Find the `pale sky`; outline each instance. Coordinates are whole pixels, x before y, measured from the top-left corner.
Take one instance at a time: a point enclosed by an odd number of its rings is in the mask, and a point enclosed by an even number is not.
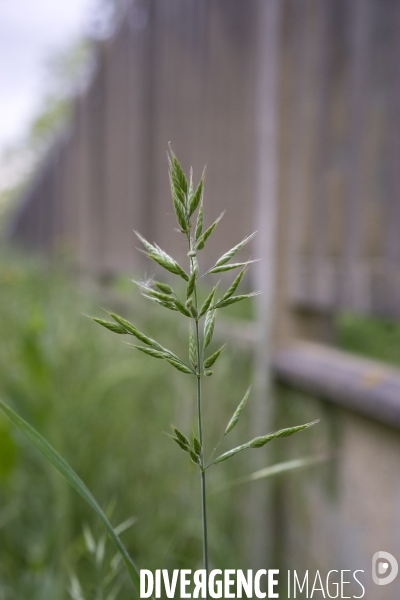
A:
[[[88,31],[93,7],[93,0],[69,0],[65,1],[47,0],[0,0],[0,155],[6,147],[20,139],[40,106],[46,87],[46,63],[53,52],[67,47]]]

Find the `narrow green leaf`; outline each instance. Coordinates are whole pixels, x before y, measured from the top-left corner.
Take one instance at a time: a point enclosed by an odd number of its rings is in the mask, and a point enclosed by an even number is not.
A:
[[[189,228],[189,222],[186,213],[185,205],[177,198],[176,194],[173,194],[173,201],[174,209],[177,221],[182,231],[182,232],[186,233]]]
[[[319,420],[315,420],[315,421],[302,425],[284,429],[262,436],[255,438],[247,443],[232,449],[218,457],[212,464],[222,462],[244,450],[252,448],[258,448],[262,447],[269,442],[275,439],[283,437],[287,437],[312,426],[319,422]]]
[[[225,211],[216,219],[216,220],[205,232],[201,234],[197,241],[196,245],[196,249],[199,250],[204,248],[205,243],[223,216]]]
[[[161,300],[153,296],[151,296],[147,294],[143,294],[143,298],[144,297],[149,300],[160,305],[161,306],[170,310],[176,311],[178,310],[175,305],[170,301],[166,302],[168,301]]]
[[[248,399],[251,389],[251,385],[247,390],[243,398],[239,404],[236,410],[228,424],[225,431],[225,435],[229,433],[236,425],[239,419]]]
[[[172,153],[173,172],[176,179],[177,183],[182,191],[186,194],[188,190],[188,185],[186,177],[182,168],[178,160],[174,154]]]
[[[193,169],[191,166],[190,171],[189,181],[187,197],[188,197],[188,203],[190,207],[190,202],[193,195]]]
[[[140,351],[152,357],[159,359],[165,359],[170,356],[169,355],[163,352],[158,351],[151,348],[140,346],[133,344],[128,344],[129,346],[139,350]]]
[[[174,298],[174,303],[176,307],[179,311],[180,312],[187,317],[191,318],[192,316],[190,311],[178,298]]]
[[[162,254],[158,253],[156,254],[148,252],[143,253],[166,270],[172,273],[180,276],[186,281],[188,281],[189,277],[183,269],[179,265],[175,260],[170,257],[165,253]]]
[[[178,370],[186,374],[193,375],[196,373],[190,368],[186,365],[172,358],[166,358],[167,361]]]
[[[89,318],[111,331],[118,334],[126,334],[128,333],[126,329],[122,326],[118,324],[107,321],[96,317],[90,316],[89,317]]]
[[[173,429],[177,438],[181,441],[182,444],[184,444],[190,448],[190,442],[188,438],[178,429],[175,427],[173,427]]]
[[[192,326],[190,326],[189,333],[189,357],[191,365],[192,366],[194,370],[196,370],[198,365],[197,360],[197,351],[196,347],[195,338]]]
[[[261,469],[250,474],[230,481],[219,487],[215,492],[220,492],[235,486],[265,478],[269,478],[284,473],[306,468],[327,461],[329,457],[324,455],[317,455],[283,462]]]
[[[183,451],[189,453],[191,452],[191,450],[190,446],[189,446],[184,443],[178,438],[169,434],[167,434],[172,440],[176,442]]]
[[[151,287],[145,283],[132,279],[131,281],[137,285],[140,289],[142,292],[146,292],[146,294],[165,302],[170,303],[172,302],[171,294],[162,292],[155,290]]]
[[[206,349],[210,343],[212,339],[213,334],[216,315],[216,310],[211,310],[209,311],[208,311],[206,316],[204,330],[204,349]]]
[[[240,446],[234,448],[228,451],[221,455],[216,459],[214,461],[215,464],[222,462],[242,451],[249,448],[249,444],[247,443]]]
[[[246,270],[245,266],[239,273],[227,291],[223,296],[220,301],[222,301],[226,300],[231,297],[238,287],[244,274]]]
[[[224,344],[224,345],[210,356],[204,361],[204,369],[208,369],[212,367],[220,355],[225,349],[226,348],[226,344]]]
[[[109,315],[121,326],[129,333],[140,339],[146,343],[152,346],[151,339],[146,336],[140,332],[134,325],[127,320],[113,312],[109,312]],[[138,334],[141,336],[139,338]]]
[[[153,347],[157,349],[162,349],[162,347],[154,340],[138,330],[134,325],[127,320],[120,316],[114,313],[110,312],[109,314],[116,322],[127,330],[127,332],[134,336],[138,339],[144,343]]]
[[[215,295],[218,286],[218,282],[212,290],[204,302],[200,310],[199,317],[202,317],[209,309],[211,305]]]
[[[110,522],[92,494],[87,487],[75,472],[54,448],[49,443],[45,438],[8,406],[0,400],[0,407],[10,420],[37,449],[63,476],[71,486],[91,507],[95,511],[107,530],[110,536],[116,545],[126,565],[138,597],[140,593],[140,582],[139,571],[119,537]]]
[[[195,266],[193,269],[188,282],[187,287],[187,291],[186,295],[188,299],[192,294],[193,294],[196,282],[196,280],[198,272],[198,268]]]
[[[137,521],[136,517],[132,516],[121,523],[116,527],[114,529],[118,536],[119,535],[131,528]]]
[[[171,185],[171,192],[173,197],[176,196],[179,201],[185,206],[186,200],[186,195],[188,190],[187,181],[180,164],[170,147],[170,155],[168,155],[169,165],[169,170]]]
[[[96,550],[96,543],[91,530],[88,524],[85,523],[83,526],[83,531],[86,547],[89,553],[94,554],[95,554]],[[116,532],[116,527],[115,530]]]
[[[230,250],[227,252],[219,259],[218,260],[215,265],[217,267],[222,265],[228,262],[242,247],[250,241],[252,240],[255,235],[256,231],[254,233],[248,236],[241,242],[235,246]]]
[[[199,440],[198,439],[194,434],[193,437],[193,449],[196,455],[200,457],[202,453],[202,447]]]
[[[167,294],[173,294],[173,292],[172,288],[168,285],[166,284],[161,282],[155,281],[154,284],[162,293]]]
[[[201,200],[197,218],[196,223],[195,235],[196,241],[198,241],[202,233],[203,225],[203,201]]]
[[[192,449],[190,452],[190,457],[193,463],[197,465],[201,464],[200,463],[200,458]]]
[[[236,296],[232,296],[224,300],[222,299],[215,304],[213,308],[223,308],[246,299],[259,295],[262,292],[252,292],[252,293],[241,295]]]
[[[203,181],[204,173],[203,175],[194,194],[193,195],[190,199],[189,206],[189,217],[193,214],[198,207],[202,198],[203,194],[203,185],[204,179]]]
[[[120,316],[110,312],[110,316],[116,320],[119,323],[127,328],[129,333],[133,335],[138,339],[144,343],[161,352],[164,353],[174,360],[180,363],[180,359],[172,352],[151,338],[136,329],[136,327],[128,321]]]
[[[195,306],[194,306],[192,297],[190,297],[186,302],[186,306],[190,312],[193,319],[197,320],[198,318],[198,312]]]
[[[146,248],[148,252],[155,253],[157,253],[157,251],[156,247],[147,241],[140,233],[135,230],[134,231],[135,234],[145,247]]]
[[[151,244],[142,236],[136,231],[134,232],[145,247],[148,252],[144,251],[144,254],[153,260],[168,271],[172,273],[180,276],[186,281],[188,281],[189,277],[186,273],[175,260],[164,251],[156,244]]]
[[[316,420],[305,424],[289,428],[282,429],[263,436],[258,437],[249,442],[249,448],[259,448],[263,446],[270,441],[274,439],[290,436],[298,432],[308,428],[314,425],[320,421]]]
[[[250,264],[259,261],[257,260],[251,260],[244,262],[240,263],[224,264],[226,265],[215,266],[208,270],[207,273],[208,274],[223,272],[224,272],[238,268],[249,265]]]

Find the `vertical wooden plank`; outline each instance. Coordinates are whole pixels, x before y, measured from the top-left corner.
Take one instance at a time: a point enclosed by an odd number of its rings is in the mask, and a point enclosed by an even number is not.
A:
[[[351,11],[349,33],[350,37],[349,72],[349,136],[348,169],[349,194],[345,220],[347,225],[346,229],[344,265],[343,298],[342,302],[344,306],[368,311],[370,304],[369,276],[367,266],[362,259],[363,247],[363,238],[365,213],[364,192],[365,173],[363,157],[363,152],[365,148],[367,95],[371,39],[371,0],[354,0],[350,4]]]
[[[187,173],[193,165],[196,181],[200,176],[204,164],[198,164],[196,158],[204,133],[204,90],[201,85],[204,65],[203,46],[200,41],[204,25],[204,4],[191,0],[171,0],[167,3],[154,3],[154,50],[153,63],[154,67],[153,134],[153,150],[152,154],[153,168],[155,175],[152,188],[153,236],[164,246],[174,252],[180,260],[186,260],[186,241],[175,231],[177,227],[170,198],[166,154],[169,141]]]
[[[388,105],[386,135],[388,152],[387,156],[388,168],[388,184],[385,191],[385,241],[383,250],[384,260],[384,270],[385,284],[384,289],[385,313],[390,316],[398,316],[400,312],[400,183],[400,3],[393,1],[386,6],[387,16],[390,21],[388,51],[386,57],[388,64],[389,85],[388,90]]]
[[[333,264],[328,254],[329,224],[329,203],[327,177],[329,165],[331,141],[330,134],[330,120],[332,89],[332,57],[334,29],[334,11],[336,4],[335,0],[327,0],[317,3],[318,16],[317,43],[317,54],[318,58],[317,71],[317,87],[315,91],[317,95],[316,134],[314,172],[312,223],[312,260],[311,265],[312,271],[311,290],[313,303],[317,309],[331,310],[335,294],[334,286],[335,280]]]
[[[101,273],[103,267],[104,245],[104,214],[105,192],[104,151],[105,146],[104,127],[104,62],[101,45],[99,51],[98,68],[92,83],[80,103],[81,150],[82,172],[82,211],[81,215],[82,221],[82,249],[84,266],[95,273]]]
[[[80,267],[84,270],[89,270],[91,266],[92,242],[92,230],[90,226],[91,219],[90,210],[90,183],[89,154],[89,143],[88,138],[89,134],[87,120],[87,91],[77,99],[76,110],[77,146],[76,150],[77,160],[77,204],[79,219],[79,237],[78,235],[79,261]]]
[[[130,226],[130,230],[134,229],[141,232],[146,237],[150,237],[150,218],[152,213],[151,204],[154,200],[151,193],[153,177],[152,155],[154,118],[153,102],[154,98],[154,63],[153,58],[154,48],[154,27],[153,0],[142,0],[133,4],[127,16],[129,33],[128,50],[128,63],[127,78],[128,82],[127,121],[125,125],[127,129],[127,154],[129,167],[127,177],[127,194],[128,198],[127,211],[127,218]],[[137,244],[136,236],[130,231],[131,237],[128,241],[127,251],[132,257],[132,266],[137,270],[143,270],[145,263],[143,255],[136,250]]]
[[[313,105],[309,97],[312,81],[312,65],[315,60],[314,36],[312,34],[312,7],[310,1],[294,0],[290,3],[290,29],[287,34],[292,36],[292,43],[289,61],[286,67],[290,72],[292,81],[288,84],[290,97],[287,102],[290,121],[288,166],[286,170],[286,176],[281,184],[287,186],[285,190],[288,200],[288,210],[286,215],[288,231],[287,240],[288,261],[287,270],[286,295],[297,305],[306,304],[310,291],[310,267],[305,258],[304,238],[306,227],[307,201],[309,179],[308,174],[311,157],[310,131],[312,131]]]
[[[280,0],[260,1],[258,2],[257,61],[257,86],[256,90],[257,104],[257,161],[255,210],[256,226],[260,233],[256,238],[256,253],[262,260],[256,264],[255,275],[256,286],[262,293],[257,299],[257,337],[255,357],[254,376],[256,403],[253,412],[253,432],[258,436],[261,430],[271,430],[274,410],[271,389],[271,373],[273,314],[276,272],[276,255],[278,208],[278,119],[279,59],[282,7]],[[258,493],[252,492],[250,516],[252,520],[252,563],[253,568],[270,563],[272,550],[271,545],[272,524],[271,517],[271,498],[267,485],[260,487]],[[262,464],[255,459],[256,467]]]
[[[79,217],[80,211],[80,203],[81,199],[79,194],[80,190],[79,179],[80,175],[79,152],[79,132],[77,128],[76,117],[76,109],[71,133],[65,143],[65,151],[63,175],[63,187],[64,187],[62,199],[63,205],[63,218],[64,222],[62,235],[63,237],[63,251],[74,264],[79,263],[80,251],[80,221]]]
[[[132,228],[133,224],[129,225],[127,211],[127,176],[129,167],[127,150],[128,142],[127,138],[128,104],[128,79],[127,75],[128,67],[128,23],[124,21],[112,39],[108,41],[105,52],[104,115],[105,138],[104,157],[105,179],[104,220],[104,247],[103,268],[108,274],[124,268],[129,268],[132,258],[127,251],[127,238],[133,235]]]
[[[227,246],[232,245],[243,236],[243,232],[251,232],[254,227],[255,203],[257,180],[257,100],[255,90],[259,74],[258,70],[259,50],[257,43],[259,7],[258,1],[247,3],[245,12],[241,0],[227,3],[222,0],[215,1],[209,0],[209,34],[207,48],[207,124],[207,161],[211,162],[208,175],[209,194],[215,204],[214,215],[225,208],[227,212],[220,226],[220,239],[214,242],[213,252],[223,252]],[[255,252],[254,246],[248,251]]]

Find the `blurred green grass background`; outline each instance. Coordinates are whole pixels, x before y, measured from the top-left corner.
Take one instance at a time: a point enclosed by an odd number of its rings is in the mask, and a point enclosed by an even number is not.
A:
[[[136,561],[144,568],[198,568],[201,560],[200,505],[197,470],[163,432],[169,431],[172,423],[187,433],[195,430],[195,392],[193,379],[176,371],[168,364],[150,358],[126,346],[127,337],[113,335],[84,317],[82,312],[102,316],[101,306],[109,307],[133,321],[137,326],[183,356],[187,356],[187,330],[181,316],[151,305],[141,298],[133,284],[121,284],[122,279],[105,288],[32,260],[3,257],[0,268],[0,396],[41,432],[67,460],[86,483],[104,508],[113,505],[112,520],[115,525],[132,516],[138,519],[132,528],[123,534],[123,539]],[[67,591],[71,572],[77,575],[85,592],[85,599],[96,598],[96,585],[100,576],[88,558],[82,534],[82,524],[87,523],[100,535],[102,529],[81,500],[31,446],[0,415],[0,600],[40,599],[63,600],[70,597]],[[251,356],[231,347],[221,358],[213,376],[207,380],[205,387],[205,419],[208,450],[212,449],[249,384],[251,377]],[[210,550],[213,563],[221,567],[237,568],[244,563],[242,546],[246,497],[240,489],[236,492],[215,494],[210,501]],[[210,475],[209,492],[232,478],[250,470],[239,457]],[[232,435],[228,445],[243,442],[248,435],[246,418]],[[130,597],[131,592],[122,569],[120,598]]]
[[[84,317],[83,312],[102,316],[101,306],[108,306],[181,355],[187,356],[187,332],[181,316],[148,304],[124,277],[105,287],[26,258],[3,256],[0,266],[0,396],[49,439],[93,491],[103,508],[108,507],[115,526],[133,515],[137,522],[122,537],[136,561],[144,568],[200,568],[201,557],[200,510],[197,470],[164,434],[172,423],[187,433],[195,429],[195,396],[192,378],[177,372],[170,365],[150,358],[125,346],[126,337],[112,335]],[[70,576],[75,573],[83,585],[85,600],[96,599],[103,573],[88,556],[81,527],[86,522],[97,536],[102,535],[102,528],[77,495],[25,440],[0,414],[0,600],[67,600]],[[229,480],[249,472],[248,457],[241,455],[210,473],[210,552],[213,564],[221,568],[242,568],[246,563],[244,544],[248,492],[241,488],[218,494],[211,493]],[[221,358],[214,375],[205,383],[206,446],[211,450],[251,380],[251,354],[231,345]],[[337,318],[338,343],[344,349],[396,364],[400,364],[400,323],[347,314]],[[245,417],[232,434],[228,446],[247,440],[249,424]],[[230,317],[253,319],[252,305],[242,309],[232,307]],[[119,598],[131,597],[130,587],[121,568]],[[104,561],[104,569],[115,553],[108,543]]]

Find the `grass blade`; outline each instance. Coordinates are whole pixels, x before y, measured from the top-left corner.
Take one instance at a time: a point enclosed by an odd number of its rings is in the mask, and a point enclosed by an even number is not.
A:
[[[207,313],[204,326],[204,350],[208,347],[211,341],[213,336],[215,320],[216,316],[216,310],[212,310],[208,312]]]
[[[183,373],[191,375],[196,375],[195,371],[180,361],[176,360],[167,357],[166,360],[173,366],[178,370]]]
[[[204,369],[210,369],[214,364],[220,355],[225,349],[226,348],[226,344],[225,344],[206,359],[205,358],[204,365],[203,364]]]
[[[192,325],[190,325],[189,334],[189,355],[190,363],[193,369],[196,370],[198,365],[197,362],[197,350],[196,346],[194,333],[193,330]]]
[[[317,456],[308,457],[286,461],[264,468],[252,473],[236,479],[229,481],[225,484],[217,489],[215,493],[243,484],[262,479],[268,478],[285,473],[309,467],[326,461],[329,457],[325,455]]]
[[[247,401],[251,390],[251,385],[247,390],[243,398],[239,404],[235,412],[229,422],[227,426],[225,431],[225,435],[229,433],[236,425],[239,419]]]
[[[212,290],[204,302],[200,310],[199,317],[201,317],[207,312],[211,305],[215,295],[218,286],[218,282]]]
[[[195,212],[202,198],[203,192],[204,172],[203,175],[194,194],[193,195],[190,199],[189,210],[189,217]]]
[[[203,225],[203,201],[201,200],[196,222],[195,237],[196,241],[198,241],[202,233]]]
[[[223,296],[220,301],[224,301],[231,297],[237,289],[246,270],[246,265],[239,273],[231,285]]]
[[[229,261],[242,247],[250,241],[252,240],[256,233],[255,231],[254,233],[250,235],[245,238],[238,244],[222,256],[218,260],[215,265],[217,267],[222,265]]]
[[[298,432],[308,428],[318,423],[319,419],[302,425],[289,428],[282,429],[263,436],[260,436],[240,446],[234,448],[217,457],[209,466],[226,460],[238,453],[244,450],[252,448],[258,448],[262,447],[269,442],[275,439],[290,436]]]
[[[208,270],[206,274],[212,274],[221,272],[225,272],[231,270],[242,267],[246,267],[246,266],[255,262],[258,262],[258,259],[253,259],[255,260],[250,260],[245,262],[219,265],[214,265],[212,268]]]
[[[128,344],[129,346],[137,349],[145,354],[158,359],[166,359],[168,355],[167,354],[154,349],[146,347],[133,344]]]
[[[0,408],[10,420],[21,432],[36,448],[59,472],[67,481],[76,492],[85,500],[98,515],[118,549],[127,567],[138,597],[140,593],[140,582],[139,571],[122,542],[116,533],[113,527],[98,503],[90,491],[76,473],[54,448],[49,443],[46,439],[5,403],[0,400]]]
[[[259,295],[261,292],[256,291],[248,294],[241,295],[228,297],[227,299],[222,299],[216,303],[213,307],[215,309],[219,308],[223,308],[249,298]]]
[[[205,243],[223,216],[225,211],[224,211],[205,232],[201,235],[198,237],[196,245],[196,249],[199,250],[204,248]]]
[[[128,334],[128,332],[125,327],[119,324],[110,322],[103,319],[91,316],[89,316],[90,319],[106,328],[114,333],[121,334]]]
[[[190,276],[187,286],[187,290],[186,295],[188,299],[193,294],[196,282],[197,274],[198,274],[198,270],[197,266],[195,266]]]

